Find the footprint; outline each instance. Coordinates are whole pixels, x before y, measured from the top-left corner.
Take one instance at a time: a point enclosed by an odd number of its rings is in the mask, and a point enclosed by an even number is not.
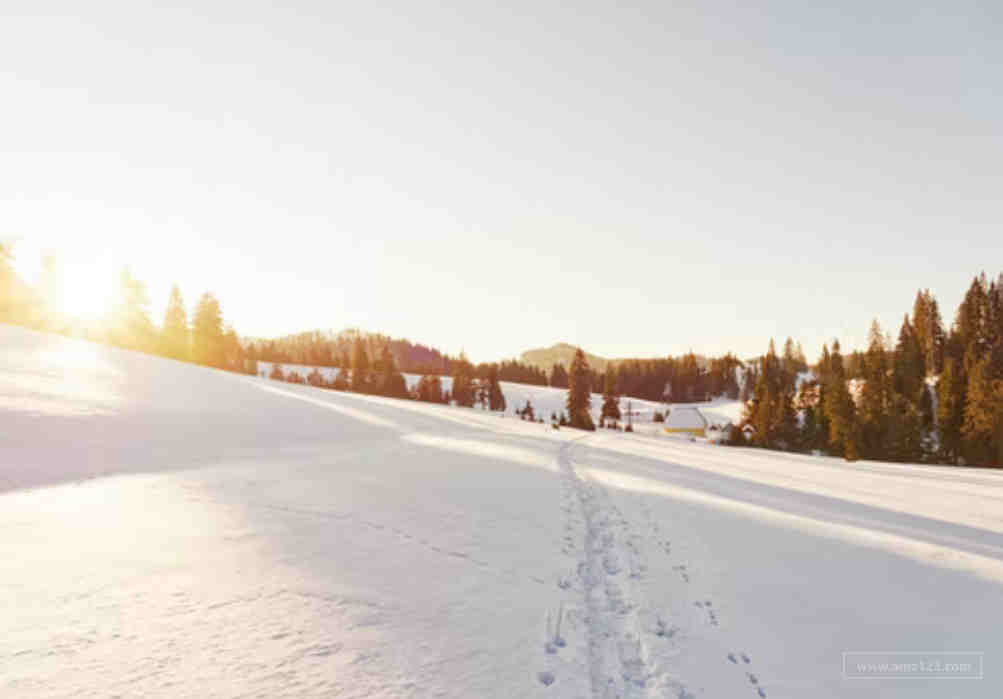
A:
[[[732,663],[737,664],[737,661],[738,662],[736,657],[733,653],[729,653],[727,657]]]
[[[539,682],[546,686],[549,686],[553,684],[555,680],[555,677],[553,673],[548,671],[538,673],[538,678]]]
[[[677,630],[675,627],[669,627],[663,619],[658,618],[656,624],[655,632],[656,636],[664,638],[672,638],[675,634]]]
[[[754,685],[758,685],[758,679],[755,675],[751,673],[747,673],[747,678],[749,679],[750,683]]]
[[[758,694],[761,698],[765,699],[766,695],[765,690],[761,687],[757,687]]]
[[[750,657],[747,654],[743,653],[741,655],[741,659],[742,659],[744,663],[749,664],[751,661]]]

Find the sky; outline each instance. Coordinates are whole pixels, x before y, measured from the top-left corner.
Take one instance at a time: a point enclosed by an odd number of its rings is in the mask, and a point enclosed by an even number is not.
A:
[[[770,337],[799,339],[811,359],[834,336],[850,347],[863,346],[872,317],[895,334],[919,287],[933,290],[948,321],[975,273],[1003,268],[1003,90],[1003,6],[996,3],[758,3],[644,3],[628,8],[605,2],[445,3],[207,1],[156,7],[136,1],[38,2],[0,6],[0,239],[13,242],[18,269],[36,279],[42,255],[57,254],[65,274],[67,307],[84,314],[100,307],[122,265],[147,284],[158,322],[174,282],[190,305],[207,289],[219,296],[225,318],[244,336],[273,336],[315,328],[362,327],[489,361],[564,340],[606,357],[659,356],[684,352],[761,354]]]

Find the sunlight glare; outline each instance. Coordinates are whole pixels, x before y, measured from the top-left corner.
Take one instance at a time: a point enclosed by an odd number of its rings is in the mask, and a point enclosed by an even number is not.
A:
[[[101,264],[89,264],[67,263],[64,268],[64,277],[62,287],[62,311],[69,316],[80,319],[94,320],[100,318],[111,310],[115,295],[115,282],[117,278],[112,270]]]

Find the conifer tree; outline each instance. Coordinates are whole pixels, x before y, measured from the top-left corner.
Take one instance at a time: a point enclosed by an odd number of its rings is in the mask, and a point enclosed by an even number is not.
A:
[[[959,350],[962,358],[966,384],[977,363],[989,353],[989,331],[987,325],[988,313],[988,290],[984,273],[973,280],[957,312],[952,337],[955,355]]]
[[[165,356],[179,360],[188,360],[190,356],[190,343],[187,316],[179,288],[176,284],[172,287],[165,315],[162,332],[163,340],[162,350]]]
[[[864,455],[871,458],[880,458],[887,438],[890,397],[889,384],[889,369],[883,334],[877,320],[873,320],[869,335],[870,341],[863,366],[864,382],[861,390],[857,414],[861,432],[861,446]]]
[[[346,391],[349,390],[351,385],[350,374],[351,361],[347,351],[342,351],[339,361],[339,368],[332,387],[336,390]]]
[[[466,407],[472,407],[475,399],[473,380],[474,368],[462,352],[460,358],[454,363],[452,392],[452,399],[456,405]]]
[[[517,410],[517,412],[523,420],[535,421],[535,416],[534,409],[529,399],[528,398],[524,406],[521,410]]]
[[[227,327],[224,332],[222,341],[223,353],[223,368],[243,373],[246,371],[244,359],[245,359],[245,353],[238,336],[236,332],[232,327]]]
[[[817,397],[814,404],[815,412],[815,420],[817,427],[815,443],[813,447],[827,453],[830,448],[831,425],[825,409],[826,399],[826,388],[831,382],[831,359],[827,345],[824,344],[821,357],[818,366],[818,378]]]
[[[488,380],[488,401],[490,410],[495,411],[503,411],[507,408],[505,398],[500,386],[499,377],[499,370],[497,365],[492,365],[489,371]]]
[[[820,440],[819,436],[820,432],[818,402],[819,391],[818,380],[810,379],[803,382],[792,405],[795,411],[795,421],[798,413],[801,415],[801,422],[795,428],[796,437],[795,442],[799,450],[809,451],[820,448],[819,444]]]
[[[924,355],[920,342],[907,316],[906,316],[901,327],[895,350],[894,361],[894,390],[904,396],[913,403],[919,402],[924,386],[924,380],[926,373]]]
[[[779,384],[779,374],[781,367],[775,351],[774,342],[771,338],[767,354],[762,358],[751,401],[748,407],[746,423],[753,425],[754,431],[752,440],[754,444],[764,447],[774,447],[776,436],[776,423],[773,413],[776,400],[776,389]]]
[[[789,337],[785,340],[782,363],[782,370],[784,374],[784,381],[792,383],[796,382],[797,373],[803,369],[797,357],[797,351],[793,339]]]
[[[591,431],[595,428],[590,412],[591,406],[591,396],[590,371],[583,351],[578,347],[572,361],[569,371],[569,384],[566,404],[568,413],[570,426]]]
[[[419,381],[416,388],[416,398],[421,401],[436,403],[445,403],[440,378],[436,375],[423,375]]]
[[[969,374],[963,423],[961,427],[962,451],[968,463],[978,465],[991,465],[997,458],[999,452],[998,437],[998,426],[1003,413],[1003,381],[992,379],[989,357],[983,357],[975,362]]]
[[[900,393],[896,393],[891,396],[887,421],[888,427],[886,436],[887,442],[882,450],[881,457],[895,461],[906,463],[920,461],[923,456],[923,429],[921,415],[913,403]]]
[[[939,374],[943,367],[946,340],[946,336],[937,300],[928,291],[928,322],[929,328],[927,338],[921,343],[924,351],[924,364],[927,371],[931,373]]]
[[[308,375],[307,378],[307,383],[315,387],[319,387],[323,386],[324,382],[323,377],[318,368],[314,367]]]
[[[223,319],[219,302],[211,292],[205,292],[200,298],[195,310],[192,326],[192,354],[195,362],[208,366],[219,368],[224,368],[225,364]]]
[[[830,426],[830,445],[833,450],[848,460],[856,460],[859,456],[859,431],[856,424],[855,405],[847,384],[846,374],[838,340],[833,345],[830,361],[829,380],[825,388],[825,403],[823,407]]]
[[[120,278],[119,297],[110,322],[109,338],[112,343],[123,347],[145,351],[153,349],[155,342],[154,328],[149,315],[149,301],[144,284],[133,277],[128,269],[124,269]]]
[[[604,393],[600,421],[602,424],[608,419],[616,421],[621,420],[621,413],[619,407],[619,396],[616,391],[616,380],[612,368],[608,367],[604,379]]]
[[[351,363],[351,382],[350,386],[352,391],[361,393],[365,393],[369,392],[371,386],[369,358],[361,335],[355,338],[353,345]]]
[[[549,386],[560,388],[568,388],[568,373],[565,369],[562,364],[556,363],[552,366],[549,382]]]
[[[380,393],[383,395],[396,398],[403,398],[407,397],[407,385],[404,376],[398,371],[394,358],[390,349],[389,344],[385,344],[381,352],[380,363],[381,370]]]
[[[788,339],[785,345],[785,355],[783,359],[777,357],[774,343],[771,338],[767,354],[761,360],[752,399],[746,411],[746,422],[754,427],[753,442],[759,446],[789,449],[797,448],[799,440],[797,416],[793,404],[795,383],[798,370],[793,341]]]
[[[945,358],[944,368],[937,385],[937,426],[941,455],[950,463],[956,462],[961,453],[961,429],[964,418],[964,406],[965,380],[962,364],[959,360],[952,356]]]

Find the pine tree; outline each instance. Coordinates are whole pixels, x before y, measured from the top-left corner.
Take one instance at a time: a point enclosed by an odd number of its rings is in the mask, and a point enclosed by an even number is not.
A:
[[[782,366],[782,370],[785,376],[785,380],[793,384],[796,380],[797,375],[803,368],[798,360],[796,347],[792,338],[788,337],[785,342],[783,351]]]
[[[499,370],[497,365],[492,365],[489,371],[488,380],[488,401],[490,410],[495,411],[504,411],[506,408],[506,401],[500,386],[499,377]]]
[[[985,357],[975,362],[969,375],[964,412],[964,420],[961,428],[962,450],[967,462],[978,465],[989,465],[995,461],[999,452],[998,437],[998,423],[1003,413],[1003,381],[991,379],[989,358]]]
[[[566,405],[571,427],[593,431],[595,427],[590,413],[591,405],[590,371],[583,351],[578,347],[572,361],[569,372],[569,385]]]
[[[381,395],[397,398],[406,398],[408,394],[406,381],[403,375],[398,371],[394,358],[390,349],[389,344],[385,344],[381,352],[380,362],[381,374],[379,391]]]
[[[534,409],[529,399],[528,398],[524,406],[521,410],[517,410],[517,412],[523,420],[535,421],[535,416]]]
[[[339,360],[339,368],[332,387],[336,390],[345,391],[349,390],[351,385],[350,376],[351,361],[347,351],[343,351]]]
[[[930,295],[928,303],[929,323],[928,339],[923,344],[925,354],[924,363],[928,372],[939,373],[943,367],[946,339],[943,323],[936,298]]]
[[[177,285],[173,285],[165,314],[162,333],[162,350],[165,356],[179,360],[188,360],[190,356],[190,340],[187,316],[180,291]]]
[[[864,382],[861,390],[857,414],[861,433],[861,446],[864,455],[870,458],[882,458],[888,429],[887,419],[890,401],[889,370],[883,335],[877,320],[873,320],[869,335],[870,340],[863,367],[864,375]]]
[[[315,387],[322,387],[324,384],[324,379],[318,368],[314,367],[307,377],[307,383]]]
[[[975,363],[985,356],[989,348],[989,333],[987,325],[988,313],[988,291],[985,275],[974,278],[958,310],[955,323],[955,329],[963,352],[966,374],[971,374]]]
[[[608,419],[616,421],[621,419],[621,415],[619,407],[619,397],[616,391],[616,379],[611,368],[606,369],[604,383],[604,393],[600,419],[601,423]]]
[[[895,350],[893,384],[894,390],[904,396],[913,403],[917,403],[924,388],[924,379],[926,375],[925,361],[922,347],[907,315],[901,327]]]
[[[827,345],[824,344],[821,357],[817,368],[818,376],[817,398],[814,405],[815,411],[815,420],[817,427],[815,438],[814,448],[826,453],[830,450],[830,444],[831,424],[825,409],[826,401],[826,387],[831,384],[831,359]]]
[[[817,380],[811,379],[803,382],[793,404],[795,411],[801,415],[801,421],[796,430],[796,441],[798,449],[808,451],[820,448],[819,401],[819,385]]]
[[[195,311],[192,326],[192,354],[195,362],[208,366],[224,369],[225,363],[223,322],[220,304],[213,294],[206,292],[200,298]]]
[[[859,431],[856,421],[856,408],[849,390],[838,339],[834,342],[830,360],[829,380],[825,388],[825,402],[823,406],[830,428],[830,446],[836,453],[851,461],[859,458]]]
[[[562,388],[568,388],[568,373],[562,365],[558,363],[555,363],[552,368],[549,380],[549,385],[553,387]]]
[[[1003,380],[1003,273],[1001,273],[998,280],[994,280],[989,287],[987,298],[987,312],[986,323],[988,371],[990,378],[994,380]]]
[[[369,360],[365,345],[361,336],[357,336],[353,343],[351,365],[352,370],[350,387],[352,391],[360,393],[365,393],[369,392],[371,387],[370,368]]]
[[[415,393],[417,400],[434,403],[443,403],[444,400],[441,381],[439,377],[435,375],[423,375],[417,384]]]
[[[777,357],[774,343],[771,338],[767,354],[761,360],[751,401],[747,405],[744,422],[754,427],[753,443],[762,447],[791,449],[798,448],[800,442],[798,421],[793,402],[795,395],[794,388],[798,371],[793,341],[787,340],[785,352],[787,358],[781,359]]]
[[[881,457],[904,463],[921,461],[923,454],[923,429],[921,416],[915,405],[902,394],[896,393],[891,398],[888,415],[887,441]]]
[[[754,428],[753,443],[766,448],[775,446],[778,437],[779,425],[778,397],[782,367],[775,350],[774,342],[771,338],[767,353],[761,361],[752,399],[748,409],[747,421]]]
[[[961,430],[964,419],[964,403],[965,379],[961,362],[953,357],[947,357],[944,362],[944,368],[937,386],[937,426],[941,456],[950,463],[955,463],[960,455],[962,439]]]
[[[132,277],[128,269],[124,269],[120,278],[119,297],[110,322],[109,338],[112,343],[123,347],[145,351],[153,349],[155,341],[154,328],[148,311],[149,301],[144,284]]]
[[[460,358],[454,363],[452,393],[452,398],[456,405],[466,407],[472,407],[475,399],[473,380],[474,369],[471,363],[467,359],[465,355],[461,353]]]
[[[224,332],[222,341],[223,353],[223,368],[244,373],[245,371],[245,353],[238,336],[236,332],[232,327],[227,327]]]

